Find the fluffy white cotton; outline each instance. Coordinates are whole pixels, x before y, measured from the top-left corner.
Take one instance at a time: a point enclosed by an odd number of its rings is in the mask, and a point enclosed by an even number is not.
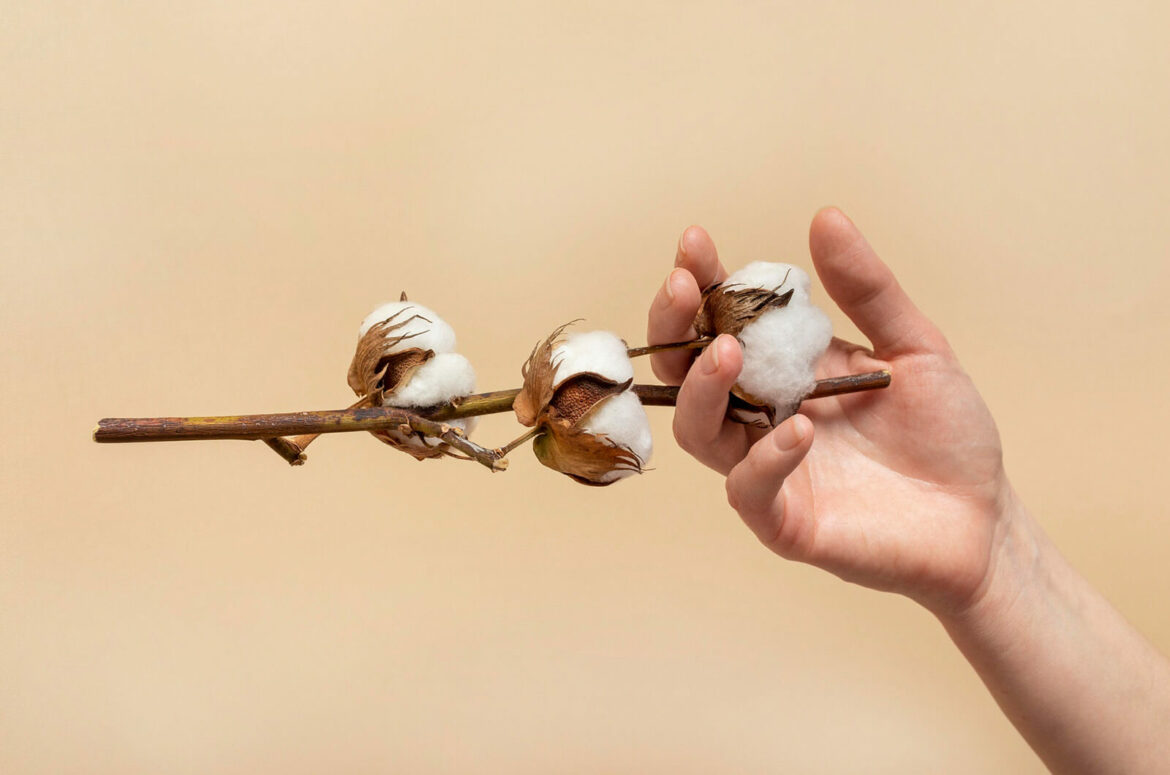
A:
[[[359,331],[359,337],[364,336],[373,326],[394,316],[394,323],[409,321],[402,327],[392,332],[390,336],[395,337],[407,334],[415,334],[395,345],[389,352],[400,352],[411,348],[428,349],[438,353],[449,353],[454,352],[456,344],[455,334],[451,326],[430,309],[411,301],[400,301],[384,303],[371,312],[362,322]]]
[[[782,293],[792,287],[795,291],[787,307],[767,311],[738,335],[744,350],[744,366],[737,383],[747,393],[766,402],[777,410],[777,421],[791,414],[799,402],[815,385],[815,365],[828,346],[832,337],[831,323],[825,314],[809,300],[810,283],[809,275],[799,268],[779,263],[755,262],[728,277],[724,285],[736,283],[749,287],[775,289],[784,282],[777,292]]]
[[[577,373],[592,372],[618,383],[623,383],[633,378],[633,366],[628,356],[626,343],[609,331],[592,331],[568,334],[563,343],[553,349],[552,362],[558,366],[554,383],[559,383]]]
[[[774,290],[781,295],[790,289],[794,290],[793,302],[800,300],[806,302],[810,299],[811,280],[808,274],[799,267],[783,263],[761,262],[754,262],[731,274],[721,285],[726,288],[734,286]]]
[[[410,380],[393,394],[384,397],[384,405],[396,407],[426,407],[448,402],[453,398],[474,393],[476,386],[476,374],[471,364],[463,355],[456,353],[440,353],[420,367],[412,376]]]
[[[644,408],[637,396],[632,390],[626,390],[618,395],[608,398],[586,416],[581,426],[583,430],[596,435],[605,435],[612,441],[626,447],[635,454],[644,466],[652,455],[652,436],[648,418]],[[625,470],[615,470],[603,475],[602,480],[608,483],[632,475],[635,471]]]

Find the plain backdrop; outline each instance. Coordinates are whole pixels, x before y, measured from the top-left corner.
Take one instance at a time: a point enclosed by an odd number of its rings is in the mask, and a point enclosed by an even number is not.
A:
[[[504,475],[459,462],[418,463],[361,434],[322,438],[295,470],[257,442],[98,446],[89,437],[98,418],[339,408],[352,400],[345,376],[362,316],[403,289],[450,320],[485,389],[515,387],[529,348],[555,326],[576,316],[642,343],[647,305],[671,267],[678,234],[691,222],[707,226],[731,268],[762,258],[807,264],[807,223],[820,205],[838,204],[856,220],[914,298],[947,334],[997,417],[1012,479],[1061,550],[1156,645],[1170,647],[1170,524],[1165,503],[1170,272],[1170,12],[1164,3],[331,3],[240,2],[5,3],[0,12],[0,769],[6,773],[615,772],[1039,772],[1043,770],[930,615],[904,599],[863,589],[766,553],[726,505],[722,481],[673,446],[669,409],[650,409],[658,447],[650,473],[605,489],[582,488],[519,451]],[[498,445],[519,427],[505,415],[482,422],[479,438]],[[854,328],[832,309],[837,333],[855,339]]]

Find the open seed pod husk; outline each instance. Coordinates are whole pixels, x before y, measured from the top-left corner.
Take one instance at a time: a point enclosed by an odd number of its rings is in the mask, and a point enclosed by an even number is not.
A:
[[[598,486],[608,485],[630,472],[641,473],[644,460],[628,446],[603,433],[591,433],[586,427],[590,419],[606,402],[628,391],[632,383],[632,376],[621,381],[599,371],[575,371],[561,375],[562,358],[555,358],[555,350],[564,343],[565,324],[558,328],[546,339],[536,346],[522,369],[524,384],[513,405],[518,421],[542,431],[533,444],[534,453],[544,465],[566,474],[580,483]]]

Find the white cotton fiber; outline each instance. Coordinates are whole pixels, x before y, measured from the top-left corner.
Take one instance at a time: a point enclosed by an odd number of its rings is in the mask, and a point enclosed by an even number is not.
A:
[[[652,455],[652,435],[647,415],[637,395],[630,389],[605,400],[585,417],[581,427],[587,432],[597,435],[605,435],[609,440],[625,447],[635,454],[644,466]],[[602,481],[609,482],[632,475],[635,471],[621,469],[609,472],[602,477]]]
[[[580,333],[569,333],[564,341],[553,350],[552,361],[558,367],[553,384],[558,384],[576,373],[592,372],[618,383],[623,383],[633,378],[633,367],[627,352],[627,345],[618,337],[609,331],[593,331]]]
[[[825,314],[810,301],[809,294],[811,283],[808,274],[799,268],[780,263],[755,262],[728,277],[724,284],[773,289],[785,282],[776,292],[782,294],[791,288],[796,291],[786,307],[769,310],[743,329],[738,337],[744,349],[744,366],[736,384],[746,393],[767,403],[776,409],[778,421],[791,414],[804,396],[815,386],[815,365],[827,348],[832,337],[831,323]]]
[[[373,326],[394,316],[393,324],[408,321],[401,327],[389,333],[390,337],[414,334],[395,345],[389,352],[399,352],[413,348],[432,350],[437,353],[453,353],[456,346],[455,334],[451,326],[430,309],[411,301],[387,302],[379,306],[362,321],[359,331],[359,337],[364,336]]]
[[[476,375],[473,367],[463,355],[456,353],[440,353],[424,364],[413,374],[409,381],[393,394],[384,397],[384,405],[396,407],[426,407],[448,402],[453,398],[474,393],[476,386]]]

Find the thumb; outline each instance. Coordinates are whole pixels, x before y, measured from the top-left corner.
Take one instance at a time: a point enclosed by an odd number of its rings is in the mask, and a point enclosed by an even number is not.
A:
[[[797,468],[812,446],[813,423],[800,413],[792,416],[754,444],[748,454],[729,473],[726,482],[728,501],[764,545],[784,556],[788,556],[806,530],[809,520],[800,498],[790,498],[784,487],[785,482]]]
[[[889,268],[879,257],[850,219],[837,208],[825,208],[817,213],[811,224],[809,239],[811,257],[821,282],[832,299],[870,341],[878,358],[887,359],[892,356],[917,352],[944,352],[950,349],[945,339],[935,326],[911,301]]]

